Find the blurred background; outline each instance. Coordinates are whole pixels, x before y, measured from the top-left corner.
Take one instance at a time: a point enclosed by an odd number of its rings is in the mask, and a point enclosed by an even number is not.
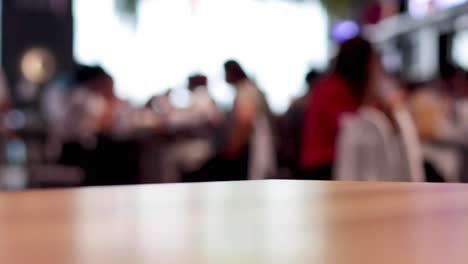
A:
[[[122,0],[1,0],[0,147],[0,188],[8,190],[105,185],[273,179],[468,182],[468,171],[464,166],[467,155],[468,107],[468,2],[462,0]]]

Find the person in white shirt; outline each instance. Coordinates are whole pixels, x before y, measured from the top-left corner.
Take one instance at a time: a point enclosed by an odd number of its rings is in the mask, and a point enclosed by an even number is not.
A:
[[[174,135],[185,135],[182,137],[176,137],[178,140],[171,142],[164,147],[164,151],[162,164],[161,177],[163,182],[180,182],[182,173],[190,174],[201,168],[204,163],[214,155],[213,137],[217,128],[221,125],[224,120],[223,114],[209,94],[208,91],[208,80],[206,76],[199,74],[189,77],[188,83],[188,87],[191,97],[191,104],[188,108],[180,109],[173,109],[167,113],[166,128]]]
[[[188,83],[188,88],[190,95],[191,103],[189,107],[181,109],[172,109],[168,115],[167,125],[170,130],[174,131],[187,130],[210,130],[220,126],[224,119],[223,114],[209,94],[208,89],[208,78],[200,74],[189,76]]]

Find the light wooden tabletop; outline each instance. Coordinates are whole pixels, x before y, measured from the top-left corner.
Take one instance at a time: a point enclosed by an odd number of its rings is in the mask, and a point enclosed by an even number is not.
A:
[[[439,185],[424,184],[340,183],[279,181],[219,183],[99,188],[0,194],[0,264],[49,264],[94,263],[98,264],[179,263],[271,263],[306,264],[349,263],[364,264],[409,263],[413,264],[450,263],[468,263],[468,186],[451,184]]]

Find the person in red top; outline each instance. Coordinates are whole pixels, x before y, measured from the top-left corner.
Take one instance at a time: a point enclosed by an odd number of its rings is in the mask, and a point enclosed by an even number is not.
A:
[[[372,95],[371,91],[372,73],[377,59],[370,43],[360,37],[357,37],[344,42],[341,46],[336,59],[334,67],[330,73],[318,82],[313,95],[310,99],[305,111],[303,128],[301,140],[302,141],[300,155],[300,168],[301,172],[295,177],[300,179],[323,180],[331,180],[335,151],[335,143],[338,133],[340,122],[343,114],[356,112],[361,105]]]

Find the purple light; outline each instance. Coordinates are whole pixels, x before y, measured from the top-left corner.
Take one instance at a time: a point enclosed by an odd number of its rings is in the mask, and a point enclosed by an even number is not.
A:
[[[360,33],[360,29],[359,25],[355,22],[350,20],[346,20],[344,21],[336,22],[332,29],[332,37],[336,42],[341,43],[345,41],[355,37]]]

